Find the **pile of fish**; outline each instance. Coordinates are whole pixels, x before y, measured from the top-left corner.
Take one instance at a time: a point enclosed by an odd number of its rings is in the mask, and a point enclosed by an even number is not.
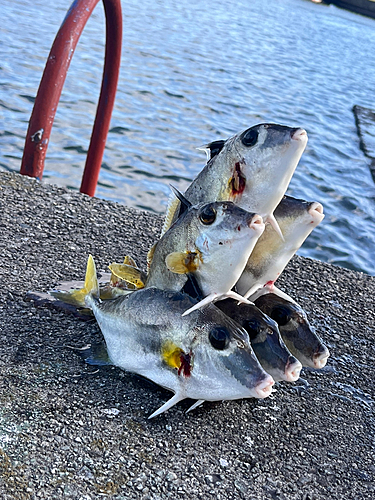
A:
[[[91,352],[86,359],[93,363],[109,363],[144,376],[174,393],[173,397],[148,418],[157,416],[185,398],[198,400],[188,411],[207,401],[227,400],[252,397],[264,398],[270,395],[275,381],[296,381],[303,366],[321,368],[325,365],[330,352],[312,329],[302,308],[289,295],[275,287],[275,282],[291,258],[311,232],[324,218],[322,204],[285,196],[288,185],[307,143],[307,135],[304,129],[271,124],[259,124],[226,140],[213,142],[204,147],[208,157],[207,164],[183,194],[173,189],[161,237],[148,253],[146,274],[139,269],[131,257],[110,266],[111,276],[105,284],[99,284],[93,258],[89,256],[84,286],[76,290],[51,292],[55,297],[74,304],[91,308],[105,338],[107,354],[96,360]]]

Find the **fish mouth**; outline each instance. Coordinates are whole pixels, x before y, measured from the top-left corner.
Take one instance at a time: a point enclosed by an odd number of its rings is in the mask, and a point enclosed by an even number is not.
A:
[[[262,232],[264,231],[265,225],[261,216],[257,214],[255,214],[249,222],[249,227],[257,232],[261,233]]]
[[[300,128],[296,128],[298,129],[292,129],[290,133],[291,135],[291,139],[293,140],[300,141],[304,143],[307,143],[307,138],[308,140],[307,133],[304,129]]]
[[[325,216],[322,204],[318,202],[312,202],[308,210],[308,212],[311,216],[313,220],[311,222],[317,225],[323,220]]]
[[[285,380],[289,382],[293,382],[299,379],[300,373],[302,369],[302,364],[294,357],[289,357],[288,362],[285,369]]]
[[[325,366],[330,355],[330,353],[327,347],[323,346],[321,346],[319,350],[321,352],[318,352],[313,356],[314,368],[319,369],[323,368]]]
[[[255,397],[261,399],[268,397],[271,393],[272,391],[272,387],[275,383],[273,379],[269,374],[268,376],[255,386],[254,390],[255,392]]]

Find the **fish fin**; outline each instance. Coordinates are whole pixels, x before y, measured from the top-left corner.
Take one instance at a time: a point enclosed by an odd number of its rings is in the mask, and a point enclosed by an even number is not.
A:
[[[149,269],[151,265],[154,255],[156,247],[157,244],[155,243],[149,250],[147,254],[147,269]]]
[[[266,286],[264,287],[259,287],[247,298],[250,298],[253,302],[259,298],[260,297],[269,293],[272,293]]]
[[[265,222],[269,222],[273,228],[283,241],[285,241],[285,240],[279,225],[276,219],[273,214],[269,214],[264,221]]]
[[[131,265],[126,264],[112,263],[109,267],[113,275],[122,280],[134,285],[138,288],[144,288],[145,284],[146,278],[142,272],[142,271],[136,268]]]
[[[249,297],[253,302],[259,298],[260,297],[269,293],[273,293],[278,296],[284,299],[293,303],[296,303],[294,299],[293,299],[287,294],[279,289],[274,285],[272,285],[272,289],[266,285],[264,286],[259,288],[252,293]]]
[[[238,301],[238,303],[253,304],[253,303],[246,298],[241,295],[237,293],[232,290],[230,290],[230,291],[224,294],[223,294],[217,299],[214,301],[221,300],[228,298],[231,298]]]
[[[169,367],[179,369],[181,364],[181,355],[183,352],[183,350],[171,341],[167,341],[163,344],[161,353],[164,361]]]
[[[257,291],[260,288],[262,288],[260,284],[254,284],[243,296],[244,298],[254,300],[253,296]]]
[[[190,407],[189,408],[186,412],[187,413],[191,412],[192,411],[201,405],[206,401],[202,399],[201,399],[197,401]]]
[[[99,286],[97,278],[96,268],[94,260],[90,253],[87,263],[85,280],[84,287],[87,296],[89,294],[99,299],[100,294],[99,290]]]
[[[272,294],[273,293],[278,296],[280,297],[295,304],[296,304],[296,301],[291,297],[287,294],[275,286],[273,286]]]
[[[196,277],[193,273],[189,273],[186,275],[187,279],[181,291],[186,294],[190,296],[192,298],[198,300],[198,301],[203,299],[204,297],[202,292],[198,284]]]
[[[226,141],[222,140],[218,140],[210,143],[206,145],[201,146],[196,149],[201,150],[202,150],[206,152],[207,157],[207,161],[209,161],[219,153],[222,149]]]
[[[97,366],[102,366],[113,365],[113,364],[108,355],[107,348],[102,342],[98,344],[90,345],[86,348],[79,351],[79,353],[87,364]]]
[[[149,419],[153,418],[163,413],[168,410],[176,404],[182,400],[186,398],[180,394],[176,393],[173,397],[164,404],[157,410],[151,414],[148,418]]]
[[[52,290],[48,293],[55,298],[67,304],[72,305],[76,307],[85,307],[85,300],[86,292],[84,288],[79,289],[73,289],[69,291]]]
[[[202,300],[184,312],[181,316],[186,316],[195,310],[199,309],[208,304],[212,302],[216,302],[220,300],[224,300],[226,298],[232,298],[239,301],[241,303],[254,304],[249,301],[239,294],[231,290],[221,294],[213,293],[208,295]]]
[[[200,151],[204,151],[206,153],[206,157],[207,163],[210,160],[211,156],[210,147],[209,149],[208,145],[202,145],[202,146],[195,148]]]
[[[179,208],[180,203],[179,199],[174,195],[176,194],[171,194],[169,198],[168,205],[162,230],[161,235],[161,236],[169,229],[173,222],[176,214]]]
[[[181,207],[180,210],[179,215],[182,215],[182,213],[189,209],[192,205],[192,203],[176,188],[171,184],[170,185],[170,189],[171,187],[172,191],[176,197],[181,203],[182,206],[184,207],[181,214]]]
[[[181,315],[184,316],[185,316],[196,310],[197,310],[203,307],[216,300],[217,300],[218,296],[216,293],[212,293],[207,296],[202,300],[187,310]]]
[[[125,256],[124,259],[123,264],[128,265],[133,267],[138,268],[138,266],[135,261],[131,256]]]
[[[91,294],[98,298],[99,296],[99,286],[96,273],[96,267],[93,258],[90,254],[87,263],[85,281],[82,289],[73,289],[69,291],[65,291],[53,290],[49,292],[52,296],[66,303],[73,305],[77,307],[85,307],[86,305],[85,299],[88,294]]]
[[[199,266],[199,259],[197,253],[188,251],[186,252],[173,252],[167,255],[165,262],[168,269],[172,272],[176,274],[185,274],[196,271]]]

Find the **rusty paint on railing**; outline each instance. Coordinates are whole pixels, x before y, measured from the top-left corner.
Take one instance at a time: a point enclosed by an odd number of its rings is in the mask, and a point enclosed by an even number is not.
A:
[[[60,97],[72,57],[80,36],[91,14],[99,0],[75,0],[71,6],[57,34],[49,55],[40,84],[32,112],[26,137],[23,157],[21,167],[21,174],[41,179],[52,126]],[[122,23],[121,4],[120,0],[103,0],[106,18],[106,48],[101,91],[80,190],[90,196],[94,195],[98,179],[116,93],[120,65],[122,36]]]

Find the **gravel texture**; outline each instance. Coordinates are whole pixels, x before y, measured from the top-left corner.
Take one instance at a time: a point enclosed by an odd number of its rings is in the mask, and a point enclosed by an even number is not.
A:
[[[193,401],[185,401],[151,422],[146,417],[169,398],[171,393],[138,376],[110,367],[97,368],[85,365],[73,347],[99,342],[102,337],[94,320],[84,322],[66,313],[35,305],[24,298],[27,290],[46,291],[62,280],[83,279],[88,253],[92,253],[100,269],[130,253],[144,268],[147,249],[157,239],[161,226],[160,217],[35,181],[17,174],[0,173],[1,237],[0,292],[0,498],[5,499],[156,499],[278,499],[282,500],[375,499],[374,333],[375,313],[374,306],[375,278],[305,258],[294,257],[278,284],[299,301],[331,351],[328,367],[320,371],[304,370],[299,382],[277,384],[277,391],[265,400],[246,400],[209,403],[186,415],[185,411]]]

